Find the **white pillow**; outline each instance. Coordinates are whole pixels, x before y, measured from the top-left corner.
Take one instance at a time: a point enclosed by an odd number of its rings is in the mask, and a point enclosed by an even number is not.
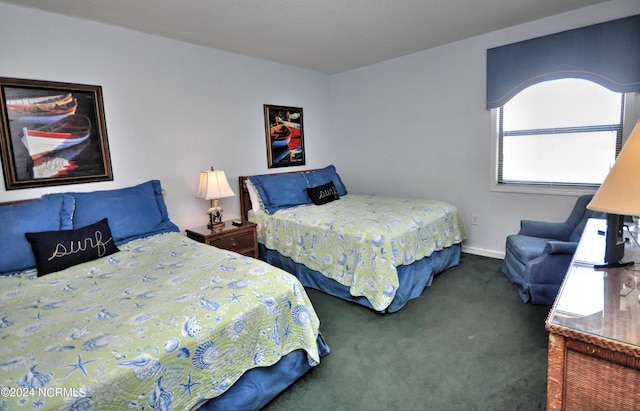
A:
[[[259,194],[254,184],[248,179],[246,179],[245,182],[247,190],[248,191],[253,211],[256,212],[263,208],[263,205]]]

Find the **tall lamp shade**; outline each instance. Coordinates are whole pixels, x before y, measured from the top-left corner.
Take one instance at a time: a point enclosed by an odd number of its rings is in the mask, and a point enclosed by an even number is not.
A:
[[[591,201],[586,207],[591,210],[607,213],[607,233],[605,257],[605,263],[609,265],[618,263],[624,255],[624,241],[622,233],[624,216],[640,216],[640,120],[634,128],[605,179]]]
[[[219,229],[225,226],[222,220],[223,209],[218,205],[221,198],[231,197],[235,195],[229,184],[224,171],[220,170],[216,170],[212,167],[210,171],[201,171],[197,190],[196,197],[201,199],[210,200],[210,207],[207,212],[210,217],[210,221],[208,225],[209,229]]]

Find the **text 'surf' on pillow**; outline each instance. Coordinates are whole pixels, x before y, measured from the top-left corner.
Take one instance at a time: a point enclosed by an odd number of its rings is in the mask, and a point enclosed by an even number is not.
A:
[[[320,186],[308,188],[307,189],[309,196],[314,204],[319,205],[325,204],[339,199],[340,197],[335,186],[333,182],[329,182]]]
[[[24,233],[31,244],[35,256],[38,276],[62,270],[69,267],[103,257],[119,251],[115,243],[106,218],[96,223],[74,230],[63,230],[34,233]]]

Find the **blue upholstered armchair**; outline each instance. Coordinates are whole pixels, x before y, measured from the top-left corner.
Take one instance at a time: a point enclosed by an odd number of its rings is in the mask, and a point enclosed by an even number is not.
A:
[[[587,204],[591,201],[592,195],[584,195],[579,197],[568,219],[564,222],[560,223],[526,220],[521,220],[521,228],[518,234],[510,235],[506,238],[505,259],[503,265],[503,271],[512,282],[517,286],[520,296],[525,303],[551,305],[554,301],[576,249],[588,218],[604,218],[604,214],[586,209]]]

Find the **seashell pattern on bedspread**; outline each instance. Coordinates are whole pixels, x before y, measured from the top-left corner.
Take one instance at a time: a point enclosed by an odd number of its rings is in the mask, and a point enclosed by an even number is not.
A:
[[[7,394],[0,398],[0,409],[189,409],[203,399],[215,397],[224,392],[249,369],[275,364],[283,356],[297,349],[305,349],[310,366],[320,362],[317,344],[319,320],[303,288],[294,276],[257,260],[195,242],[177,233],[168,233],[131,241],[120,246],[121,252],[38,278],[33,271],[0,278],[0,385]]]
[[[396,267],[411,264],[429,256],[434,252],[460,243],[467,238],[467,228],[461,215],[455,206],[443,201],[348,194],[335,201],[319,206],[311,204],[280,210],[270,215],[263,210],[249,212],[249,220],[258,224],[258,241],[267,248],[273,250],[350,288],[352,296],[365,296],[375,310],[382,311],[390,304],[396,293],[399,283]]]

